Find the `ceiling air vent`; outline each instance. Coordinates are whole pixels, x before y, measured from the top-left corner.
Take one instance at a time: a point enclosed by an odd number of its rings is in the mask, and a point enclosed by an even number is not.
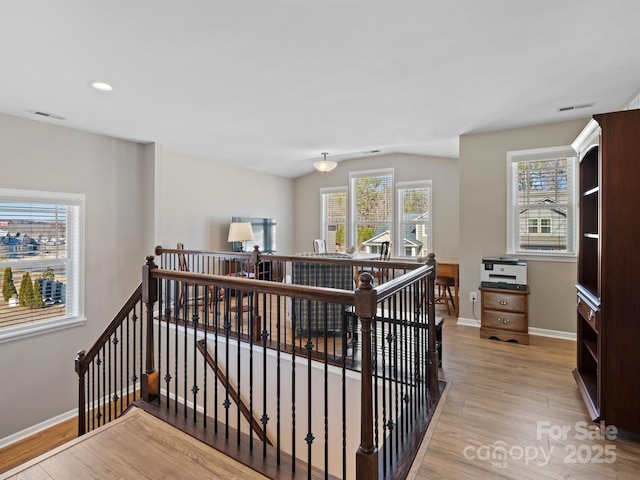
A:
[[[575,105],[560,107],[557,108],[557,112],[563,112],[576,110],[580,109],[589,108],[594,106],[594,102],[590,102],[592,103],[587,103],[583,104]]]
[[[66,118],[56,114],[40,111],[31,111],[32,114],[48,118],[59,120],[66,120]]]

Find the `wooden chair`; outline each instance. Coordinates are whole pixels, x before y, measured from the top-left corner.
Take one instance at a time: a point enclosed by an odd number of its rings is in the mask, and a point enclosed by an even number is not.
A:
[[[187,299],[188,289],[194,286],[194,284],[190,282],[185,282],[181,285],[178,305],[178,309],[182,308],[186,297]],[[188,264],[185,257],[183,253],[177,253],[178,265],[178,270],[182,272],[189,272]],[[209,286],[209,307],[212,311],[213,307],[214,295],[214,290],[213,286]],[[176,248],[179,250],[184,250],[184,246],[182,242],[178,242]]]
[[[444,303],[446,306],[448,315],[451,315],[451,311],[449,305],[449,301],[455,314],[455,304],[451,289],[454,285],[455,281],[453,277],[443,276],[437,276],[434,283],[438,290],[438,295],[435,300],[435,303]]]
[[[358,284],[358,279],[360,274],[364,272],[368,272],[373,276],[375,281],[379,284],[383,283],[388,280],[389,271],[387,268],[369,267],[363,267],[358,270],[356,277],[356,287]],[[385,241],[381,243],[380,254],[377,260],[386,261],[390,260],[391,256],[391,249],[392,241]]]

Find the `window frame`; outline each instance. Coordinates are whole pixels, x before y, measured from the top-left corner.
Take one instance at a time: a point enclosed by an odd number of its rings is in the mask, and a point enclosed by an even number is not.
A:
[[[383,225],[389,223],[390,239],[394,238],[395,221],[394,216],[395,201],[394,198],[395,185],[394,168],[387,168],[381,169],[349,172],[349,183],[347,196],[349,205],[347,226],[349,242],[349,247],[354,246],[356,250],[356,255],[358,250],[357,233],[359,223],[376,224]],[[390,198],[391,204],[389,209],[391,217],[388,222],[357,222],[356,207],[355,182],[356,178],[371,177],[377,176],[390,176],[390,181],[391,191]]]
[[[71,327],[85,323],[84,298],[84,265],[85,237],[84,233],[85,219],[85,194],[37,191],[0,188],[0,203],[30,203],[64,205],[77,208],[67,221],[67,256],[63,262],[66,266],[66,289],[65,316],[56,318],[39,320],[34,322],[0,328],[0,344],[7,342]],[[0,269],[4,272],[5,266],[15,267],[23,264],[24,260],[0,262]],[[59,259],[42,262],[41,264],[61,262]]]
[[[406,255],[404,251],[404,247],[402,235],[404,225],[412,224],[416,226],[421,225],[426,225],[427,246],[421,248],[426,249],[423,255],[434,251],[433,240],[433,214],[432,216],[433,207],[432,203],[433,197],[433,184],[432,180],[423,180],[421,181],[411,181],[399,182],[395,184],[396,197],[395,242],[394,254],[400,257],[411,258],[415,258],[422,254],[419,252],[415,255]],[[417,221],[403,222],[403,210],[402,191],[412,189],[424,189],[428,188],[428,221]]]
[[[577,224],[579,204],[577,200],[577,184],[578,180],[577,155],[574,149],[569,145],[513,151],[507,151],[507,226],[506,230],[507,240],[506,255],[516,255],[521,258],[528,258],[536,260],[552,260],[577,261]],[[555,160],[566,157],[568,166],[571,170],[568,175],[567,182],[568,195],[567,212],[567,249],[562,251],[529,250],[521,249],[519,241],[520,237],[519,230],[519,208],[517,208],[517,164],[523,162],[529,162]],[[538,222],[538,234],[540,234],[540,222]],[[553,220],[550,227],[553,232]]]
[[[327,251],[330,252],[329,245],[329,240],[328,236],[329,226],[334,225],[340,225],[340,222],[329,222],[327,219],[327,196],[333,194],[340,193],[344,193],[345,197],[345,211],[344,234],[344,239],[343,252],[346,251],[349,237],[349,196],[348,187],[344,186],[339,187],[328,187],[320,189],[321,199],[321,226],[320,224],[321,238],[327,242]]]

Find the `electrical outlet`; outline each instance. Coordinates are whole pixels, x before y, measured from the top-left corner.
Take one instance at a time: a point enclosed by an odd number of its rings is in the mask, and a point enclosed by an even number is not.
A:
[[[476,303],[478,301],[477,292],[473,291],[471,292],[470,293],[470,300],[472,303]]]

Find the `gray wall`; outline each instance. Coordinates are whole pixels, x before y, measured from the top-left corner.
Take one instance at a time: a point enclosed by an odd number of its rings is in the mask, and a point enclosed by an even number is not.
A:
[[[578,120],[544,125],[460,136],[460,304],[460,317],[473,318],[468,292],[479,290],[481,261],[484,256],[505,256],[507,237],[506,229],[507,209],[507,151],[570,145],[589,120]],[[529,327],[569,332],[576,332],[575,303],[575,289],[577,266],[575,260],[555,261],[528,260],[528,281],[531,291],[529,299]],[[479,304],[474,313],[480,318]]]
[[[179,240],[189,249],[228,250],[228,225],[233,215],[277,218],[278,224],[277,239],[279,251],[292,251],[293,180],[223,165],[166,151],[160,144],[143,145],[27,119],[0,114],[0,186],[5,188],[82,193],[86,194],[85,255],[85,325],[0,345],[0,440],[77,408],[77,377],[74,371],[75,352],[90,347],[141,280],[141,266],[156,244],[173,249]]]
[[[139,144],[20,118],[0,114],[0,186],[5,188],[80,193],[86,194],[85,229],[85,312],[87,321],[85,325],[0,344],[0,439],[9,435],[77,408],[77,377],[74,372],[74,359],[77,351],[89,348],[141,280],[141,267],[144,263],[144,249],[139,240],[142,236],[144,192],[142,188],[144,172],[143,149]]]
[[[295,208],[294,212],[295,240],[293,253],[313,251],[312,241],[320,236],[321,222],[321,205],[320,192],[321,188],[342,186],[349,187],[349,172],[390,168],[394,168],[394,182],[432,180],[432,201],[434,250],[438,259],[458,259],[459,213],[458,161],[454,159],[440,158],[403,154],[387,154],[389,155],[371,156],[343,161],[331,172],[324,174],[316,172],[295,179]]]
[[[227,241],[229,225],[233,216],[265,217],[277,219],[277,253],[288,253],[291,249],[294,229],[291,222],[293,209],[293,179],[271,175],[166,151],[156,153],[156,194],[157,210],[156,241],[166,248],[175,248],[177,242],[183,242],[186,249],[229,251],[232,247]],[[248,241],[248,249],[253,248]]]

